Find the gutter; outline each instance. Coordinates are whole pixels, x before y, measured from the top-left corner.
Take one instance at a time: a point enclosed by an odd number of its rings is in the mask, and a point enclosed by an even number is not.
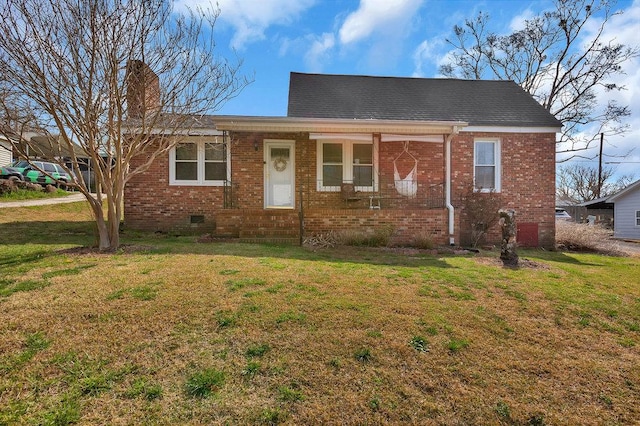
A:
[[[452,180],[451,177],[451,143],[453,136],[459,133],[459,126],[453,126],[453,132],[447,135],[445,142],[446,173],[445,180],[446,189],[445,196],[445,204],[448,211],[448,222],[449,244],[454,247],[455,243],[455,239],[454,235],[455,229],[454,223],[455,217],[455,209],[451,202],[451,192],[452,194],[451,185]]]

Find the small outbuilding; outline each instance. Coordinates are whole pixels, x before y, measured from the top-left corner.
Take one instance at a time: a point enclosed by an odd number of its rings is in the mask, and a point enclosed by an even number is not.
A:
[[[608,197],[607,202],[614,204],[614,238],[640,240],[640,179],[612,196]]]

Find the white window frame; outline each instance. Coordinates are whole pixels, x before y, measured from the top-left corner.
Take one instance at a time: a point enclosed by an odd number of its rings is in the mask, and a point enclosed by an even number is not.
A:
[[[476,168],[479,166],[494,166],[494,176],[495,188],[476,188],[476,191],[485,192],[501,192],[501,141],[497,138],[479,138],[474,140],[473,161],[473,175],[474,187],[476,182]],[[476,159],[476,147],[478,143],[490,143],[494,144],[494,154],[495,164],[477,164]]]
[[[376,171],[378,168],[378,155],[375,142],[372,140],[359,140],[337,139],[329,138],[327,139],[321,139],[317,140],[317,191],[326,192],[337,192],[341,191],[341,186],[335,186],[331,185],[325,186],[323,182],[323,144],[342,144],[342,150],[343,182],[352,182],[354,178],[353,173],[353,145],[372,145],[372,174],[373,186],[356,186],[354,190],[365,192],[373,192],[377,191],[378,185],[378,177]]]
[[[176,167],[176,148],[177,144],[170,149],[169,154],[169,185],[176,186],[225,186],[225,180],[205,180],[205,143],[223,143],[221,137],[210,137],[186,138],[178,143],[192,143],[197,144],[197,180],[178,180],[175,175]],[[227,145],[226,154],[226,181],[230,181],[231,175],[231,159],[229,147]]]
[[[636,210],[635,213],[635,225],[636,227],[640,227],[640,210]]]

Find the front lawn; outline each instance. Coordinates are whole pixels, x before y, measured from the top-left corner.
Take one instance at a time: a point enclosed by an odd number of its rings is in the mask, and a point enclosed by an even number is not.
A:
[[[298,247],[227,243],[197,243],[195,238],[124,232],[124,250],[106,256],[74,249],[95,241],[85,202],[56,206],[49,222],[40,207],[4,209],[0,224],[0,424],[468,424],[633,424],[640,416],[640,259],[537,251],[520,251],[528,266],[517,270],[502,268],[495,260],[498,253],[443,255],[377,249],[343,248],[313,251]]]

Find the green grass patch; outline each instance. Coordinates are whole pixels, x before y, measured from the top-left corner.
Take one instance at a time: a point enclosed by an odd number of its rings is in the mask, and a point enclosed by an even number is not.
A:
[[[247,348],[245,352],[245,355],[247,358],[262,357],[270,350],[270,346],[267,344],[262,344],[254,345]]]
[[[203,369],[205,370],[198,371],[190,375],[187,379],[185,385],[185,393],[191,397],[198,398],[206,398],[210,396],[215,392],[221,388],[225,381],[225,374],[221,371],[214,369]]]
[[[132,297],[139,300],[146,301],[152,300],[156,298],[158,292],[157,288],[148,285],[145,285],[132,288],[129,291]]]
[[[77,423],[81,418],[81,406],[79,400],[72,396],[66,395],[59,401],[55,402],[53,406],[47,410],[42,414],[41,419],[37,424],[48,425],[69,425]]]
[[[246,288],[246,287],[263,286],[266,284],[266,280],[259,278],[242,278],[233,280],[228,280],[224,283],[231,292],[235,291]]]
[[[45,279],[61,276],[65,276],[76,275],[81,273],[86,270],[90,269],[96,266],[96,264],[89,264],[87,265],[82,265],[71,268],[52,271],[42,274],[42,277]]]
[[[424,337],[420,336],[415,336],[409,341],[409,345],[414,349],[419,352],[428,352],[429,350],[428,343],[426,339]]]
[[[461,351],[469,346],[469,342],[467,340],[463,339],[450,339],[447,344],[447,346],[448,350],[452,353],[457,353]]]
[[[158,384],[149,381],[144,378],[138,378],[132,383],[130,388],[124,393],[125,397],[133,399],[141,397],[149,401],[162,398],[162,387]]]
[[[253,378],[259,372],[261,367],[259,363],[254,361],[249,361],[246,366],[245,366],[241,372],[242,376],[249,378]]]
[[[279,324],[286,322],[304,323],[307,316],[303,313],[289,311],[281,314],[276,318],[276,323]]]
[[[15,293],[22,292],[27,292],[44,288],[50,285],[49,281],[43,280],[36,280],[30,279],[22,281],[15,279],[8,279],[0,279],[0,297],[8,297]]]
[[[0,371],[4,371],[8,373],[20,368],[27,363],[38,353],[46,349],[50,346],[51,342],[42,332],[37,332],[35,333],[31,333],[25,336],[22,348],[17,354],[8,354],[0,357]]]
[[[286,402],[296,402],[304,400],[304,395],[296,384],[288,386],[279,386],[278,389],[279,399]]]
[[[37,191],[25,189],[15,189],[17,190],[1,194],[0,195],[0,202],[5,201],[21,201],[28,200],[41,199],[56,198],[65,197],[72,194],[72,193],[65,191],[61,189],[57,189],[53,192],[41,191]]]
[[[358,361],[364,363],[368,362],[372,360],[372,356],[371,351],[369,348],[361,348],[354,352],[354,358]]]
[[[256,422],[257,424],[264,425],[272,426],[280,424],[285,422],[288,416],[286,411],[279,408],[268,408],[263,410],[262,410]]]

